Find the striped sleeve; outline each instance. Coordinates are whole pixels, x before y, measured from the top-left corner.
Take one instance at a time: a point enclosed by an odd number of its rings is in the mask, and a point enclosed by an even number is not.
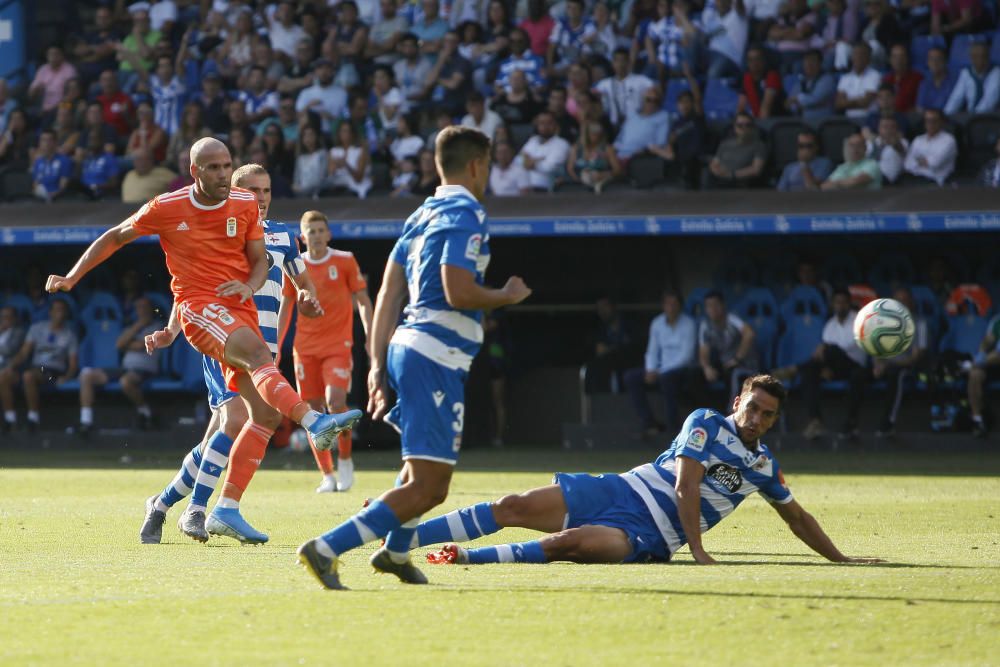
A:
[[[769,502],[777,504],[786,504],[794,499],[786,484],[778,462],[772,458],[772,474],[768,483],[759,486],[759,494]]]
[[[684,456],[696,460],[707,468],[709,457],[709,442],[714,436],[712,425],[706,420],[702,419],[698,412],[690,414],[685,422],[675,442],[678,442],[677,456]]]

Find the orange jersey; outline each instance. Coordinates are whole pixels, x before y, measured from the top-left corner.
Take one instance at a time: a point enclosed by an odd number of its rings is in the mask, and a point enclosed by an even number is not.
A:
[[[165,254],[167,267],[172,277],[171,288],[177,302],[196,296],[214,298],[219,285],[231,280],[247,282],[251,268],[246,252],[246,241],[264,238],[264,232],[255,195],[249,191],[233,187],[227,199],[212,208],[195,201],[192,185],[176,191],[160,195],[146,204],[130,218],[132,228],[141,235],[158,235]]]
[[[351,252],[328,249],[326,257],[320,260],[312,260],[307,252],[301,256],[317,292],[316,296],[324,312],[323,316],[316,318],[298,317],[294,348],[300,355],[320,357],[325,357],[345,343],[349,347],[353,340],[353,320],[354,306],[352,294],[367,287],[356,260]],[[286,279],[285,291],[294,297],[294,288]]]

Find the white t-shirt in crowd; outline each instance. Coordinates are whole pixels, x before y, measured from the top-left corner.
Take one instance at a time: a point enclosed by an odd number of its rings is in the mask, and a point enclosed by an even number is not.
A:
[[[505,169],[494,163],[490,171],[489,184],[489,192],[495,196],[519,196],[523,191],[532,188],[529,173],[518,162],[513,162]]]

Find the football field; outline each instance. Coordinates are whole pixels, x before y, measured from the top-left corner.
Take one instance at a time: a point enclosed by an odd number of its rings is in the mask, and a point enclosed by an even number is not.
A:
[[[0,457],[0,664],[185,665],[754,665],[1000,665],[1000,456],[925,454],[911,460],[903,456],[780,455],[790,489],[848,555],[885,557],[885,565],[848,566],[829,564],[798,541],[761,498],[752,498],[704,538],[706,549],[724,564],[696,566],[684,548],[670,564],[615,566],[547,565],[423,566],[432,585],[409,588],[367,566],[372,546],[347,554],[341,577],[351,592],[323,591],[296,563],[294,551],[301,542],[335,525],[394,482],[393,455],[358,453],[358,483],[350,493],[318,496],[313,491],[318,479],[305,456],[273,451],[243,501],[244,515],[272,537],[269,544],[250,548],[218,537],[201,546],[176,531],[177,507],[168,516],[162,545],[137,544],[144,499],[168,482],[173,472],[162,452],[122,464],[110,456],[49,469],[43,456]],[[510,449],[465,452],[442,512],[548,483],[551,471],[620,471],[653,458],[642,452],[588,454]],[[532,539],[529,531],[509,530],[479,541],[483,544]]]

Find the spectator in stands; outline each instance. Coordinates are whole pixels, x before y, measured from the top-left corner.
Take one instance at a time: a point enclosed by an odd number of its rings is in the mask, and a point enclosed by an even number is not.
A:
[[[328,155],[320,134],[316,128],[311,125],[306,125],[301,131],[296,150],[296,158],[292,189],[296,196],[317,198],[327,174]]]
[[[11,366],[15,356],[21,348],[25,337],[25,330],[19,321],[19,313],[15,308],[8,306],[0,308],[0,377]]]
[[[173,180],[167,185],[166,192],[172,192],[193,184],[194,180],[190,172],[190,146],[185,146],[178,152],[176,162],[177,174]]]
[[[970,65],[963,68],[943,110],[949,116],[959,112],[978,113],[990,113],[996,111],[1000,96],[1000,67],[990,65],[989,43],[981,41],[970,44]]]
[[[80,143],[80,133],[70,107],[60,105],[56,107],[55,117],[48,129],[52,131],[55,137],[57,153],[69,156],[74,154],[77,147]]]
[[[418,118],[415,116],[404,115],[399,117],[397,122],[396,137],[391,143],[390,148],[390,152],[394,161],[398,162],[405,158],[417,155],[424,146],[424,139],[414,132],[417,128]]]
[[[679,169],[685,184],[689,189],[698,189],[701,168],[700,159],[704,149],[707,130],[701,103],[700,90],[695,84],[691,90],[682,92],[677,99],[678,117],[672,122],[666,144],[661,146],[653,145],[648,147],[649,152],[665,160],[667,171]]]
[[[715,4],[707,3],[696,25],[707,42],[708,56],[708,65],[707,74],[708,78],[737,78],[741,72],[744,52],[747,44],[749,24],[743,0],[716,0]]]
[[[866,140],[870,140],[878,130],[879,122],[885,118],[893,118],[902,132],[906,134],[909,128],[909,123],[906,114],[896,111],[896,93],[891,85],[884,83],[879,88],[876,96],[875,109],[870,112],[865,120],[865,124],[861,128]]]
[[[708,186],[715,188],[744,187],[756,184],[762,176],[768,155],[766,146],[760,138],[752,117],[745,111],[736,114],[733,125],[733,136],[722,141],[708,167]]]
[[[982,186],[987,187],[996,188],[1000,187],[1000,138],[998,138],[995,147],[995,153],[997,157],[985,164],[980,171],[979,178],[979,182]]]
[[[368,34],[368,26],[359,20],[358,5],[352,0],[342,0],[333,8],[337,15],[335,27],[329,33],[320,52],[336,54],[336,58],[339,63],[339,69],[336,77],[337,83],[348,90],[361,83],[360,67]]]
[[[88,87],[95,82],[104,70],[117,68],[116,53],[116,47],[121,38],[114,26],[113,14],[110,8],[106,6],[98,6],[94,13],[94,30],[85,33],[75,41],[72,49],[73,57],[85,86]]]
[[[98,135],[91,135],[86,147],[78,148],[76,154],[80,185],[89,196],[96,200],[115,193],[119,184],[120,167],[113,143],[103,143]]]
[[[605,296],[596,301],[596,312],[598,319],[591,341],[593,348],[592,356],[585,366],[584,387],[587,394],[610,391],[617,394],[624,385],[624,374],[633,363],[634,339],[633,332],[626,322],[613,300]]]
[[[760,43],[766,41],[766,37],[771,26],[776,22],[783,3],[782,0],[755,0],[747,7],[751,18],[751,37],[750,41],[753,43]]]
[[[299,137],[300,130],[300,126],[295,109],[295,101],[293,97],[289,95],[284,95],[280,98],[277,118],[266,121],[276,125],[281,128],[286,146],[289,150],[293,149]]]
[[[987,326],[986,332],[978,350],[973,358],[969,373],[967,388],[968,397],[973,425],[973,433],[976,437],[985,438],[987,434],[987,426],[984,420],[985,394],[987,383],[1000,379],[1000,314],[992,318]]]
[[[92,102],[87,108],[84,117],[82,133],[82,142],[87,145],[96,138],[102,145],[110,143],[115,146],[117,153],[117,147],[119,142],[119,138],[113,127],[104,121],[103,109],[99,102]]]
[[[266,74],[267,88],[276,89],[278,84],[285,72],[284,59],[279,56],[272,47],[268,39],[259,37],[254,40],[252,51],[252,57],[251,64],[241,69],[237,81],[237,87],[246,88],[246,79],[249,74],[250,67],[256,66],[263,68]]]
[[[159,163],[163,161],[166,155],[168,139],[166,132],[156,124],[153,107],[149,102],[143,101],[137,106],[137,114],[138,122],[136,128],[132,131],[126,146],[126,153],[131,154],[139,150],[147,150],[151,152],[155,161]]]
[[[615,128],[619,128],[630,115],[638,114],[643,105],[644,94],[655,84],[650,78],[644,75],[630,72],[629,67],[629,54],[626,48],[615,49],[612,59],[612,75],[598,82],[594,88],[602,95],[604,107],[608,110],[610,121]]]
[[[11,113],[18,108],[18,102],[10,94],[9,88],[6,79],[0,79],[0,134],[2,134],[7,128]]]
[[[27,405],[27,425],[29,432],[36,432],[40,425],[40,387],[47,385],[61,385],[76,376],[78,341],[69,321],[70,313],[68,305],[61,298],[51,301],[48,320],[38,321],[30,327],[20,349],[7,367],[0,371],[0,399],[4,412],[4,430],[11,430],[16,424],[13,389],[21,381]],[[18,373],[24,364],[23,372]]]
[[[496,128],[503,124],[503,120],[497,113],[486,107],[484,96],[479,92],[474,90],[467,96],[465,108],[467,112],[460,122],[461,125],[479,130],[492,139],[495,134]]]
[[[233,127],[228,136],[228,144],[233,163],[233,168],[237,169],[242,165],[250,163],[250,153],[253,134],[249,129],[242,127]]]
[[[607,184],[619,178],[622,172],[621,164],[616,155],[615,149],[608,141],[603,126],[597,121],[588,121],[583,126],[580,138],[570,151],[566,164],[567,180],[590,188],[599,195]]]
[[[844,0],[829,0],[825,3],[826,13],[822,28],[818,35],[818,39],[813,40],[813,47],[821,50],[819,54],[823,68],[830,71],[843,71],[848,69],[851,46],[857,40],[858,32],[858,13],[854,2],[849,10]]]
[[[928,74],[922,81],[918,90],[916,105],[916,111],[922,112],[928,109],[944,109],[949,100],[957,78],[950,72],[946,51],[941,47],[933,47],[927,53],[927,66]]]
[[[857,133],[845,138],[843,145],[844,162],[837,167],[821,187],[823,191],[853,189],[880,189],[882,184],[882,175],[878,165],[873,159],[866,157],[867,145],[863,134]]]
[[[32,152],[31,143],[32,134],[26,112],[20,108],[11,112],[6,128],[0,137],[0,171],[26,171],[29,166],[30,156]]]
[[[764,119],[779,115],[784,103],[781,78],[777,70],[768,69],[764,48],[757,46],[752,46],[747,53],[747,67],[742,79],[742,86],[736,111],[745,111],[755,118]]]
[[[40,132],[38,152],[32,167],[33,189],[34,196],[43,201],[50,202],[64,193],[70,185],[70,179],[73,175],[73,163],[71,158],[57,151],[56,138],[54,133],[50,129]]]
[[[535,94],[528,86],[527,74],[521,70],[515,70],[510,73],[506,90],[498,95],[492,104],[492,108],[504,121],[508,125],[521,125],[531,123],[543,107]]]
[[[123,392],[137,409],[137,425],[142,430],[151,429],[153,421],[153,413],[142,390],[142,384],[157,374],[159,366],[159,349],[148,355],[145,349],[145,337],[162,328],[162,322],[155,320],[152,303],[146,298],[139,298],[134,302],[135,321],[123,330],[114,343],[121,356],[119,368],[82,368],[80,374],[80,421],[77,433],[86,438],[93,429],[93,410],[97,389],[117,379]]]
[[[379,0],[381,19],[373,23],[367,37],[365,52],[365,57],[372,60],[375,64],[391,66],[399,59],[400,55],[397,51],[397,46],[408,28],[407,20],[399,15],[396,2],[392,0]]]
[[[295,9],[295,3],[286,1],[278,4],[270,21],[268,35],[272,47],[280,59],[288,61],[294,58],[296,46],[300,40],[308,36],[304,29],[296,22]]]
[[[300,40],[296,47],[296,55],[278,82],[276,90],[281,95],[291,95],[293,99],[299,92],[313,83],[313,63],[316,58],[315,46],[311,37],[305,37]]]
[[[123,81],[123,86],[126,91],[132,91],[138,81],[138,69],[147,72],[153,67],[155,50],[162,37],[160,31],[152,30],[148,10],[144,3],[137,3],[129,8],[132,24],[130,32],[122,41],[118,51],[120,63],[119,68]]]
[[[818,29],[819,18],[806,0],[788,0],[780,12],[777,20],[768,31],[768,40],[771,47],[781,55],[783,68],[787,70],[797,65],[803,53],[810,48]]]
[[[472,90],[472,77],[473,69],[471,63],[458,53],[459,37],[454,31],[449,31],[442,37],[440,48],[425,85],[425,94],[438,107],[448,111],[451,116],[458,116],[465,108],[465,100]],[[435,5],[437,0],[431,0]]]
[[[331,131],[334,121],[342,117],[347,107],[348,98],[345,90],[334,83],[333,77],[334,73],[333,62],[329,59],[324,57],[317,60],[314,66],[316,76],[313,85],[304,89],[300,92],[296,101],[296,110],[300,115],[306,112],[318,115],[324,132]]]
[[[670,289],[663,293],[661,304],[663,312],[657,315],[650,324],[644,366],[625,371],[624,382],[638,417],[645,437],[653,437],[663,432],[675,432],[680,426],[678,415],[678,396],[682,387],[691,385],[697,371],[695,364],[695,349],[699,336],[694,320],[682,311],[682,303],[679,295]],[[654,418],[647,396],[649,389],[658,389],[663,395],[665,407],[665,423],[660,423]],[[610,355],[615,348],[604,343],[605,353]]]
[[[279,96],[276,90],[269,89],[265,70],[259,66],[255,65],[250,67],[246,82],[246,88],[237,92],[236,99],[243,102],[249,125],[257,131],[261,122],[276,115],[278,110]]]
[[[291,151],[286,149],[286,145],[282,129],[275,123],[262,124],[262,131],[254,143],[266,152],[268,169],[272,180],[276,178],[282,181],[287,185],[293,177],[294,167],[294,155]]]
[[[555,86],[549,92],[547,108],[552,115],[558,127],[558,134],[567,141],[571,143],[577,140],[579,133],[579,123],[568,111],[568,90],[563,86]]]
[[[101,92],[96,99],[102,105],[105,122],[112,126],[121,138],[125,138],[130,134],[135,115],[135,106],[130,96],[120,90],[117,76],[113,70],[106,70],[100,74],[100,88]]]
[[[494,87],[498,95],[511,90],[511,78],[515,71],[523,72],[527,85],[536,96],[542,91],[546,83],[545,72],[545,61],[529,49],[529,37],[523,29],[514,29],[510,35],[510,53],[499,61]]]
[[[46,64],[38,69],[32,82],[28,89],[28,97],[33,101],[40,101],[42,112],[48,112],[54,110],[59,103],[63,96],[66,83],[71,79],[77,78],[78,74],[75,67],[66,60],[62,47],[58,45],[52,45],[46,51]]]
[[[856,314],[851,305],[850,294],[845,288],[836,288],[833,293],[831,308],[833,314],[824,327],[821,342],[814,351],[811,360],[800,366],[777,369],[773,374],[780,379],[787,380],[797,373],[801,375],[803,395],[810,420],[802,434],[808,439],[814,440],[822,436],[824,431],[821,409],[821,384],[823,380],[847,380],[849,384],[848,397],[848,411],[839,433],[843,438],[858,438],[858,416],[865,392],[871,380],[871,372],[867,366],[867,354],[854,342],[853,325]]]
[[[433,195],[440,183],[440,178],[438,175],[434,157],[434,151],[428,148],[424,148],[418,155],[419,178],[416,185],[412,189],[413,194],[419,196],[424,197]]]
[[[915,333],[911,347],[898,356],[887,359],[875,359],[872,372],[875,380],[884,379],[888,388],[879,427],[875,435],[882,438],[891,438],[895,436],[895,427],[900,406],[904,397],[908,378],[924,365],[931,344],[927,322],[915,309],[911,291],[906,287],[897,287],[893,293],[893,298],[903,304],[914,316]]]
[[[192,97],[192,102],[198,104],[202,110],[204,125],[210,129],[212,134],[221,135],[227,133],[229,128],[228,109],[229,101],[221,86],[221,80],[219,74],[213,71],[205,74],[202,79],[200,92]]]
[[[352,124],[354,130],[360,141],[362,146],[366,148],[371,156],[375,156],[379,149],[379,131],[373,115],[369,112],[368,101],[368,96],[359,91],[355,91],[349,95],[348,112],[347,117],[336,124],[346,122]]]
[[[810,190],[818,190],[833,170],[832,162],[825,156],[819,154],[818,138],[812,131],[805,131],[798,134],[797,141],[797,161],[787,164],[784,168],[776,188],[779,192],[786,192]]]
[[[536,55],[542,57],[546,56],[549,47],[551,35],[554,31],[556,23],[549,12],[546,0],[528,0],[528,16],[517,26],[526,33],[530,40],[531,51]]]
[[[515,154],[512,146],[507,142],[497,142],[494,147],[494,162],[491,169],[489,179],[489,192],[495,196],[516,196],[531,193],[531,183],[529,174],[522,165],[514,160]]]
[[[879,72],[870,66],[871,56],[871,48],[867,42],[860,41],[852,47],[851,70],[844,74],[838,82],[835,103],[835,109],[852,118],[864,118],[872,108],[881,80]]]
[[[536,134],[531,137],[522,148],[519,154],[519,164],[528,171],[532,189],[549,192],[562,177],[566,160],[570,149],[570,144],[564,139],[556,134],[557,127],[554,115],[548,111],[543,111],[535,119]]]
[[[440,10],[438,0],[421,0],[420,4],[423,14],[422,20],[414,20],[411,26],[411,31],[418,37],[420,53],[428,57],[437,55],[442,48],[444,38],[449,29],[448,23],[439,16]],[[456,51],[457,49],[457,36],[456,38]]]
[[[904,164],[904,168],[908,175],[908,181],[915,184],[925,184],[932,182],[937,185],[943,185],[953,173],[958,152],[956,140],[953,135],[944,130],[944,116],[940,110],[926,110],[923,115],[925,133],[916,137],[910,146]]]
[[[255,34],[252,11],[240,11],[236,17],[233,26],[225,36],[225,40],[218,50],[218,57],[222,64],[222,68],[229,75],[235,74],[243,68],[252,65],[252,50]],[[304,38],[308,44],[308,39]],[[296,55],[299,53],[297,48]]]
[[[867,156],[877,162],[883,178],[883,183],[896,183],[903,171],[903,165],[910,144],[900,131],[897,119],[890,117],[880,119],[878,127],[878,134],[866,139],[867,147]]]
[[[126,203],[144,203],[165,191],[167,186],[175,176],[173,172],[163,166],[155,165],[152,152],[147,148],[140,148],[132,153],[133,168],[126,175],[122,184],[122,201]]]
[[[440,131],[454,124],[454,120],[452,114],[446,109],[443,108],[438,110],[434,117],[435,123],[435,128],[427,137],[425,145],[433,149],[436,144],[436,139]]]
[[[614,148],[618,157],[627,160],[636,154],[648,151],[651,146],[666,146],[669,134],[670,124],[669,114],[662,107],[662,92],[657,85],[646,90],[643,97],[643,104],[638,113],[629,116],[625,121],[614,143]]]
[[[584,0],[565,0],[564,17],[557,20],[550,35],[546,58],[546,64],[549,75],[553,77],[561,77],[565,76],[571,64],[579,61],[591,52],[591,44],[596,40],[597,34],[596,28],[591,20],[585,16]]]
[[[347,122],[341,122],[337,129],[336,142],[329,152],[328,173],[324,186],[335,188],[346,188],[362,199],[366,197],[372,186],[370,159],[368,150],[363,146],[361,140],[352,124]]]
[[[203,116],[202,107],[195,102],[188,102],[183,109],[178,131],[171,136],[166,149],[165,163],[173,164],[177,163],[180,152],[187,152],[192,144],[202,137],[212,136],[213,131],[203,123]]]
[[[922,74],[911,68],[909,51],[905,43],[900,43],[892,46],[889,59],[891,69],[883,78],[883,83],[891,86],[894,92],[894,98],[895,110],[900,113],[911,113],[917,105],[917,97],[923,78]]]
[[[400,37],[398,48],[401,57],[393,66],[395,78],[399,85],[404,97],[404,111],[418,109],[424,100],[425,83],[432,66],[431,62],[421,56],[418,46],[418,37],[412,33],[406,33]]]
[[[860,40],[871,47],[870,59],[881,69],[886,59],[886,55],[894,44],[910,42],[910,35],[903,29],[898,20],[894,6],[887,0],[864,0],[864,12],[868,19],[860,35]]]
[[[410,155],[398,161],[394,168],[394,174],[392,182],[392,189],[390,196],[394,197],[411,196],[413,188],[419,178],[417,164],[417,157]]]
[[[944,36],[948,38],[954,35],[962,33],[974,33],[989,27],[982,0],[933,0],[931,4],[931,34]]]
[[[698,328],[698,360],[705,382],[711,384],[720,381],[727,385],[727,397],[737,395],[739,386],[744,378],[755,373],[759,365],[755,344],[756,334],[750,325],[744,322],[736,315],[727,311],[725,300],[721,292],[713,290],[706,294],[704,300],[704,318]]]

